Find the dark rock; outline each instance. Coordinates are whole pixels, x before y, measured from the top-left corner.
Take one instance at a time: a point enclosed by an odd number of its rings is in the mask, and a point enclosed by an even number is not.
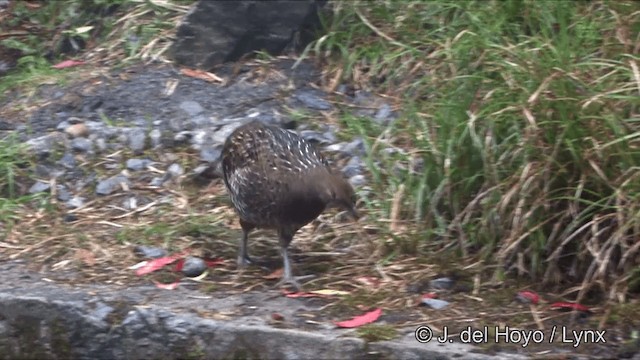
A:
[[[242,1],[200,1],[190,10],[177,30],[176,39],[170,50],[170,55],[178,64],[208,70],[215,65],[240,59],[244,55],[260,50],[273,54],[279,54],[290,44],[295,33],[300,32],[307,35],[319,26],[318,8],[324,6],[325,0],[269,1],[244,0]],[[298,46],[303,48],[311,38],[306,35]]]
[[[43,192],[49,190],[51,186],[50,185],[49,183],[37,181],[37,182],[32,185],[29,190],[29,193],[32,194]]]
[[[0,119],[0,131],[7,131],[14,130],[16,126],[2,119]],[[0,72],[1,74],[1,70]]]
[[[134,248],[134,253],[138,256],[146,258],[159,258],[163,257],[167,255],[167,251],[161,248],[157,247],[141,245],[139,245]]]
[[[153,163],[153,161],[148,159],[139,159],[136,158],[132,159],[128,159],[126,163],[126,168],[130,170],[137,171],[145,169],[147,166]]]
[[[93,146],[93,142],[90,140],[86,138],[75,138],[70,142],[71,147],[74,151],[81,152],[88,152],[92,150]]]
[[[447,290],[452,288],[455,283],[456,282],[452,279],[447,277],[441,277],[443,278],[439,278],[429,281],[429,286],[431,289],[438,290]]]
[[[77,215],[76,215],[72,213],[68,213],[63,216],[63,221],[67,223],[69,223],[77,221],[78,219]]]
[[[183,274],[188,277],[196,277],[200,275],[207,269],[207,265],[205,261],[197,257],[190,256],[185,259],[182,269]]]
[[[121,188],[121,184],[125,183],[125,184],[129,185],[129,181],[126,176],[122,175],[117,175],[101,181],[97,184],[96,189],[96,195],[108,195],[112,193]]]

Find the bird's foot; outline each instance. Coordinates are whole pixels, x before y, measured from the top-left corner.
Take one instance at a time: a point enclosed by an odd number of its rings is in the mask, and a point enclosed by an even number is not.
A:
[[[250,264],[253,264],[254,262],[253,258],[252,260],[248,255],[244,256],[238,256],[237,263],[238,268],[244,268]]]
[[[309,279],[314,277],[314,275],[307,275],[305,276],[298,276],[294,277],[294,276],[289,277],[283,276],[279,282],[274,286],[276,287],[280,287],[286,284],[288,284],[292,286],[297,292],[301,292],[302,291],[302,287],[300,283],[297,281],[301,281]]]

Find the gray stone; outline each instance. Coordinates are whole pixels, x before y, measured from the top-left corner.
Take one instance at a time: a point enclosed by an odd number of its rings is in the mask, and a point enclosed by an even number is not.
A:
[[[343,152],[351,156],[360,155],[364,155],[365,153],[365,147],[364,140],[359,137],[350,142],[343,148]]]
[[[148,159],[140,159],[134,158],[132,159],[128,159],[126,163],[126,168],[130,170],[137,171],[145,169],[147,166],[153,163],[154,162]]]
[[[56,130],[61,131],[63,131],[68,128],[71,124],[71,123],[65,120],[65,121],[60,122],[56,127]]]
[[[75,196],[74,197],[67,201],[65,204],[68,208],[79,208],[83,206],[85,202],[85,197]]]
[[[151,144],[153,148],[157,148],[161,144],[162,132],[158,129],[154,129],[149,133],[149,137],[151,141]]]
[[[57,185],[56,189],[57,199],[60,201],[64,202],[69,201],[72,197],[72,195],[64,185]]]
[[[167,255],[167,251],[161,248],[157,247],[141,245],[139,245],[134,248],[134,252],[135,254],[141,257],[148,258],[159,258],[163,257]]]
[[[137,199],[134,197],[129,197],[123,200],[123,208],[129,210],[133,210],[137,208]]]
[[[351,185],[357,188],[358,187],[364,186],[366,183],[366,178],[364,175],[358,174],[360,175],[355,175],[348,179],[350,180],[348,180],[351,184]]]
[[[333,108],[331,104],[327,101],[321,97],[324,93],[318,91],[306,90],[297,92],[293,97],[299,100],[305,107],[316,110],[329,110]]]
[[[129,181],[126,176],[122,175],[117,175],[106,179],[99,182],[96,187],[96,195],[108,195],[116,191],[121,188],[121,184],[125,184],[129,185]]]
[[[190,100],[187,100],[180,103],[179,107],[184,111],[190,116],[193,117],[200,114],[204,111],[204,109],[198,102]]]
[[[89,152],[92,150],[93,146],[93,142],[89,139],[80,137],[81,138],[75,138],[70,142],[71,147],[74,151],[81,152]]]
[[[422,298],[421,303],[431,308],[438,310],[446,308],[450,303],[446,301],[438,299],[428,298]]]
[[[104,152],[106,149],[107,151],[108,146],[107,142],[105,138],[99,137],[94,140],[94,143],[96,147],[99,151]]]
[[[203,161],[207,162],[212,163],[216,162],[220,160],[222,155],[222,150],[220,146],[216,146],[218,147],[203,147],[200,152],[200,159]]]
[[[155,177],[150,181],[149,185],[151,186],[155,186],[158,187],[163,185],[165,181],[165,177]]]
[[[27,147],[37,155],[40,157],[45,157],[49,155],[53,150],[56,145],[61,144],[65,144],[67,140],[65,135],[59,132],[55,132],[46,135],[31,139],[26,142]]]
[[[29,190],[29,193],[32,194],[38,193],[46,191],[50,189],[50,183],[38,181],[32,185]]]
[[[343,168],[342,171],[344,175],[348,178],[361,174],[364,170],[365,169],[365,165],[362,160],[357,156],[353,156]]]
[[[145,148],[146,137],[146,133],[144,129],[140,128],[134,128],[127,133],[128,144],[130,148],[135,154],[139,154],[143,152]]]
[[[190,131],[182,131],[180,132],[174,136],[174,140],[177,142],[182,143],[184,143],[188,141],[193,137],[193,133]]]
[[[196,277],[200,275],[207,269],[207,265],[203,259],[197,257],[189,256],[185,259],[182,269],[183,274],[188,277]]]
[[[375,115],[374,118],[375,122],[382,125],[387,125],[392,122],[393,118],[393,111],[390,105],[386,103],[384,103],[378,110]]]
[[[211,124],[211,121],[207,116],[201,115],[190,118],[190,121],[194,128],[200,128]]]
[[[76,167],[76,161],[75,157],[72,153],[68,152],[67,152],[56,162],[59,164],[68,169],[72,169]]]
[[[184,174],[184,170],[182,166],[180,164],[174,163],[172,164],[171,164],[167,170],[167,173],[170,174],[171,177],[178,177]]]
[[[213,134],[212,135],[212,140],[216,143],[220,144],[224,144],[224,143],[228,137],[235,129],[247,122],[248,121],[237,121],[237,122],[226,125],[221,128]]]

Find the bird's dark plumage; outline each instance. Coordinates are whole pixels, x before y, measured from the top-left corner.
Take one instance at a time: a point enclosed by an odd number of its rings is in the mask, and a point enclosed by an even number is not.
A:
[[[325,158],[314,146],[296,134],[280,128],[253,121],[237,128],[227,139],[223,148],[222,161],[224,181],[240,220],[243,231],[238,260],[238,266],[244,266],[249,258],[247,252],[247,241],[249,232],[255,228],[274,229],[278,231],[284,266],[284,274],[281,282],[287,282],[298,288],[300,287],[292,276],[287,248],[296,232],[302,227],[312,221],[328,207],[340,207],[348,210],[356,217],[354,192],[352,187],[341,175],[334,172]]]

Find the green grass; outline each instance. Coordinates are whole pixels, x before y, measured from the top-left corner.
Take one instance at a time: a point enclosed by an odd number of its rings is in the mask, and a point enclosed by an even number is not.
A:
[[[401,116],[388,127],[380,127],[367,118],[353,117],[346,108],[342,121],[349,131],[365,138],[373,190],[381,196],[366,203],[378,218],[390,218],[393,198],[402,184],[405,188],[400,217],[422,236],[422,252],[451,247],[460,255],[470,255],[489,264],[498,264],[494,277],[517,273],[547,283],[582,284],[580,296],[593,287],[620,292],[638,281],[640,223],[640,152],[637,145],[640,134],[640,62],[637,45],[640,28],[640,4],[636,2],[585,1],[439,1],[414,1],[336,2],[334,15],[326,21],[327,33],[309,47],[307,54],[314,54],[335,70],[327,76],[332,77],[340,69],[343,82],[391,96],[400,106]],[[375,143],[382,134],[407,153],[387,155]],[[411,161],[423,159],[423,171],[411,171]]]
[[[4,239],[11,230],[12,226],[20,219],[19,211],[25,208],[35,202],[40,206],[45,204],[41,201],[37,201],[43,199],[43,194],[25,195],[25,181],[29,164],[30,155],[27,153],[25,145],[19,141],[15,135],[10,135],[0,139],[0,239]]]

